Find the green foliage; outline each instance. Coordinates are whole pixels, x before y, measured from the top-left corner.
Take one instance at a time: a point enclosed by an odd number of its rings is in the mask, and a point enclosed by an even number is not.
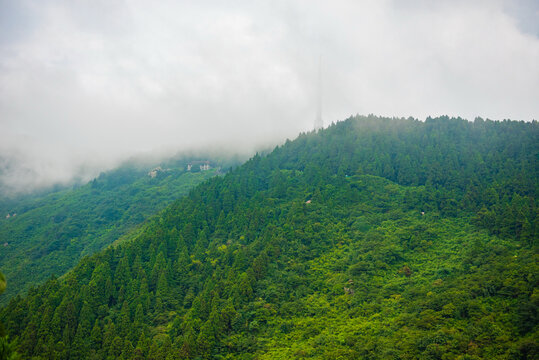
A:
[[[257,155],[236,170],[203,183],[138,229],[125,241],[85,258],[61,279],[53,279],[10,302],[0,313],[11,337],[18,339],[19,351],[29,358],[276,359],[302,358],[337,359],[451,359],[536,358],[538,350],[539,261],[537,247],[537,156],[539,148],[537,123],[468,121],[447,118],[429,119],[424,123],[415,120],[354,117],[325,130],[301,135],[265,156]]]
[[[0,294],[1,294],[5,291],[7,283],[5,277],[1,272],[0,275]]]
[[[20,355],[16,350],[17,344],[16,342],[10,342],[8,336],[6,336],[4,328],[1,322],[0,325],[0,360],[17,360],[21,358]],[[0,295],[5,291],[7,282],[4,275],[0,271]]]
[[[10,278],[10,286],[1,303],[54,275],[59,276],[78,263],[81,257],[91,254],[107,246],[176,199],[187,194],[190,189],[218,173],[216,169],[195,173],[187,172],[182,168],[158,172],[156,177],[152,178],[144,171],[131,166],[126,166],[109,173],[101,175],[86,185],[75,189],[57,192],[41,197],[26,199],[17,204],[13,204],[9,211],[17,216],[0,219],[0,266]]]

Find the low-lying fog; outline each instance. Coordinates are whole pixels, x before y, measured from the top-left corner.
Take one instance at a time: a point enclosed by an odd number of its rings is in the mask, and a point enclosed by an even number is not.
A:
[[[323,120],[326,125],[355,113],[424,118],[444,114],[472,119],[476,116],[498,119],[507,118],[530,121],[539,115],[539,5],[532,0],[446,1],[198,1],[20,1],[0,0],[0,186],[12,193],[91,177],[127,158],[141,153],[165,155],[188,149],[218,148],[222,152],[250,154],[256,149],[274,145],[312,128],[318,104],[317,90],[321,90]]]

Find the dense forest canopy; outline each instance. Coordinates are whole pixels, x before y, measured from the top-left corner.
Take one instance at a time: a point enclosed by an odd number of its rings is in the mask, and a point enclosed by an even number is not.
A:
[[[85,185],[41,194],[30,194],[0,200],[0,248],[0,267],[6,274],[10,281],[10,285],[6,292],[0,299],[0,304],[5,304],[11,297],[47,280],[52,275],[60,276],[75,265],[82,257],[96,252],[109,245],[178,198],[187,194],[192,187],[218,174],[223,165],[231,166],[237,164],[237,160],[224,158],[212,159],[210,169],[201,172],[198,165],[187,172],[186,165],[196,162],[190,157],[180,156],[162,161],[162,164],[152,166],[135,161],[128,162],[114,170],[103,173]]]
[[[85,258],[69,273],[30,290],[25,297],[15,297],[0,313],[0,319],[23,355],[28,358],[193,359],[219,358],[262,359],[316,358],[325,359],[449,359],[538,358],[538,234],[537,213],[539,137],[539,123],[440,118],[421,120],[355,116],[319,131],[303,134],[264,156],[258,155],[223,177],[215,177],[192,189],[188,196],[177,201],[117,245]]]

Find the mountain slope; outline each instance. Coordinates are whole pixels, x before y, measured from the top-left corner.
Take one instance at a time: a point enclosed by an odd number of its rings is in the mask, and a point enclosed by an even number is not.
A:
[[[477,121],[472,124],[458,119],[430,119],[423,123],[415,120],[355,117],[316,133],[304,134],[263,157],[257,156],[223,178],[213,178],[170,207],[121,244],[85,259],[61,280],[52,279],[23,298],[13,299],[0,316],[12,338],[18,337],[19,349],[27,357],[80,358],[319,358],[532,358],[537,355],[538,264],[537,259],[537,184],[538,124],[530,123]]]
[[[10,284],[2,300],[4,302],[8,298],[46,280],[53,274],[62,275],[79,261],[81,257],[95,252],[108,245],[174,200],[186,194],[191,188],[217,174],[215,169],[202,172],[185,172],[183,163],[181,167],[156,172],[154,177],[148,176],[148,169],[141,169],[132,165],[126,165],[116,170],[103,174],[86,185],[78,188],[60,191],[41,197],[27,197],[18,202],[13,201],[7,212],[0,220],[0,268],[5,272]]]

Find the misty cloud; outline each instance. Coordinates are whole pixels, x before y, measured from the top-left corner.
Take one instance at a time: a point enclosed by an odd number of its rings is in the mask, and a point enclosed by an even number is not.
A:
[[[132,155],[143,152],[168,151],[215,146],[246,153],[258,147],[277,143],[311,128],[315,117],[318,58],[322,58],[323,117],[326,125],[354,113],[418,117],[443,115],[533,120],[539,112],[539,29],[539,6],[532,1],[334,1],[188,2],[166,1],[0,1],[0,133],[1,181],[15,188],[41,186],[58,181],[68,181],[76,174],[85,178]]]

